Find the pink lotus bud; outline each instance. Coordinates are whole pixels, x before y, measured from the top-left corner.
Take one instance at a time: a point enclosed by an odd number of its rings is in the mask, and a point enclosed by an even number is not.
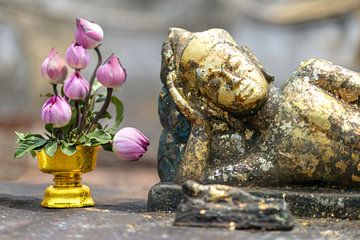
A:
[[[55,84],[62,83],[65,79],[67,75],[67,70],[68,72],[66,65],[64,61],[58,54],[55,48],[52,48],[52,49],[48,55],[48,56],[43,62],[41,66],[41,76],[45,79],[51,83]]]
[[[68,77],[64,84],[64,92],[67,97],[73,100],[84,100],[88,94],[89,92],[90,87],[88,82],[82,77],[79,71],[76,71]]]
[[[75,38],[76,42],[84,47],[84,48],[89,49],[97,47],[102,41],[103,40],[103,36],[104,34],[102,29],[99,25],[81,18],[77,19],[76,20],[76,26],[77,28],[75,32]]]
[[[52,123],[57,129],[66,125],[70,122],[72,113],[71,107],[65,99],[60,96],[53,96],[43,105],[42,109],[41,118],[43,123],[46,124]]]
[[[113,141],[113,145],[112,147],[115,155],[124,160],[135,161],[141,158],[146,151],[148,146],[150,143],[147,137],[137,129],[129,127],[127,127],[118,131],[114,137]]]
[[[66,52],[65,58],[68,65],[74,69],[75,69],[79,70],[84,68],[88,65],[90,58],[89,54],[87,51],[87,50],[77,43],[75,43],[73,42],[69,47]]]
[[[98,81],[104,86],[108,88],[115,88],[119,87],[126,81],[126,77],[127,77],[126,71],[121,64],[119,58],[117,58],[113,53],[97,70],[96,76]]]

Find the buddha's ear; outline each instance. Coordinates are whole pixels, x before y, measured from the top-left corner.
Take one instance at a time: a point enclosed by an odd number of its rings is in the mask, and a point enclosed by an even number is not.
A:
[[[178,38],[185,34],[185,33],[189,33],[190,32],[182,28],[172,27],[170,29],[169,27],[169,32],[168,34],[169,38],[173,38],[178,37]]]
[[[183,51],[187,47],[188,43],[192,38],[192,33],[184,29],[178,28],[170,28],[167,39],[164,42],[162,48],[162,53],[161,74],[160,72],[161,79],[164,85],[166,85],[166,80],[170,70],[175,71],[176,73],[179,60]]]
[[[169,29],[168,40],[169,40],[176,58],[180,58],[184,50],[193,37],[193,33],[181,28],[171,28]]]
[[[192,33],[186,30],[181,28],[177,28],[173,27],[174,28],[169,28],[168,39],[170,39],[174,42],[181,42],[187,39]]]
[[[267,71],[258,59],[254,54],[248,47],[244,46],[240,46],[239,48],[241,52],[245,55],[260,69],[266,80],[269,84],[272,84],[274,82],[275,78],[274,76],[267,72]]]

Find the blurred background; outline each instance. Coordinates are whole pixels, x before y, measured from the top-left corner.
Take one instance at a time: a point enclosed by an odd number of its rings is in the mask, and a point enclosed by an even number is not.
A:
[[[0,0],[0,157],[0,181],[12,181],[32,183],[50,183],[53,177],[39,172],[36,160],[28,156],[23,159],[13,160],[13,154],[15,146],[15,130],[23,132],[43,132],[43,127],[40,121],[40,109],[45,99],[39,95],[50,91],[50,85],[41,79],[39,70],[42,62],[52,47],[56,48],[62,57],[73,38],[76,17],[81,17],[95,22],[102,26],[105,34],[101,49],[105,59],[113,52],[119,56],[128,73],[127,83],[116,93],[125,103],[125,118],[122,126],[136,126],[152,140],[149,151],[140,162],[125,162],[114,157],[114,155],[102,152],[99,157],[97,170],[84,176],[84,180],[91,185],[105,186],[118,188],[131,197],[146,197],[148,188],[158,181],[156,166],[157,145],[161,129],[157,113],[157,99],[161,86],[159,77],[161,44],[166,39],[168,27],[180,27],[192,31],[202,31],[214,27],[227,29],[240,45],[246,45],[252,49],[264,65],[276,78],[275,85],[280,86],[298,66],[302,60],[312,57],[324,58],[354,70],[359,70],[360,62],[360,0],[176,0],[16,0]],[[95,54],[92,52],[92,62],[83,75],[89,79],[96,62]]]

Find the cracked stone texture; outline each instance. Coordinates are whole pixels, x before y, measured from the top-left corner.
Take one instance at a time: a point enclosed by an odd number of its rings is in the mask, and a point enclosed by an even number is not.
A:
[[[289,231],[293,229],[294,223],[293,217],[288,208],[287,204],[284,199],[268,198],[263,198],[252,195],[239,188],[218,184],[203,185],[188,179],[182,186],[182,199],[176,210],[174,226],[202,227],[213,228],[248,229],[277,230]]]
[[[315,187],[297,187],[280,188],[267,188],[245,187],[241,189],[258,197],[267,198],[273,198],[282,199],[286,201],[291,212],[294,216],[301,217],[307,217],[320,218],[329,217],[334,218],[360,220],[360,194],[358,190],[341,190]],[[150,211],[174,211],[180,202],[182,197],[181,190],[181,186],[173,183],[159,182],[152,187],[149,191],[147,209]]]
[[[173,226],[174,215],[166,212],[151,213],[146,211],[146,199],[133,199],[131,194],[127,193],[120,188],[92,187],[95,200],[98,204],[93,208],[53,210],[40,208],[40,201],[45,185],[37,185],[13,183],[0,183],[0,239],[4,240],[13,239],[49,239],[53,240],[80,239],[143,239],[151,240],[168,239],[174,240],[187,239],[207,240],[212,239],[254,239],[258,240],[271,239],[360,239],[360,221],[321,219],[312,219],[302,218],[296,219],[294,228],[291,232],[271,231],[257,231],[253,230],[239,231],[232,231],[225,229],[210,229],[177,227]]]

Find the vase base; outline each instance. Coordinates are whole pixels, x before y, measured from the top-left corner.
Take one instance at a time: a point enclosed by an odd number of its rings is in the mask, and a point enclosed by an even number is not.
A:
[[[42,207],[47,208],[72,208],[91,207],[95,205],[95,203],[91,196],[91,192],[89,187],[84,185],[78,186],[51,186],[47,187],[44,194],[44,198],[41,204]]]

